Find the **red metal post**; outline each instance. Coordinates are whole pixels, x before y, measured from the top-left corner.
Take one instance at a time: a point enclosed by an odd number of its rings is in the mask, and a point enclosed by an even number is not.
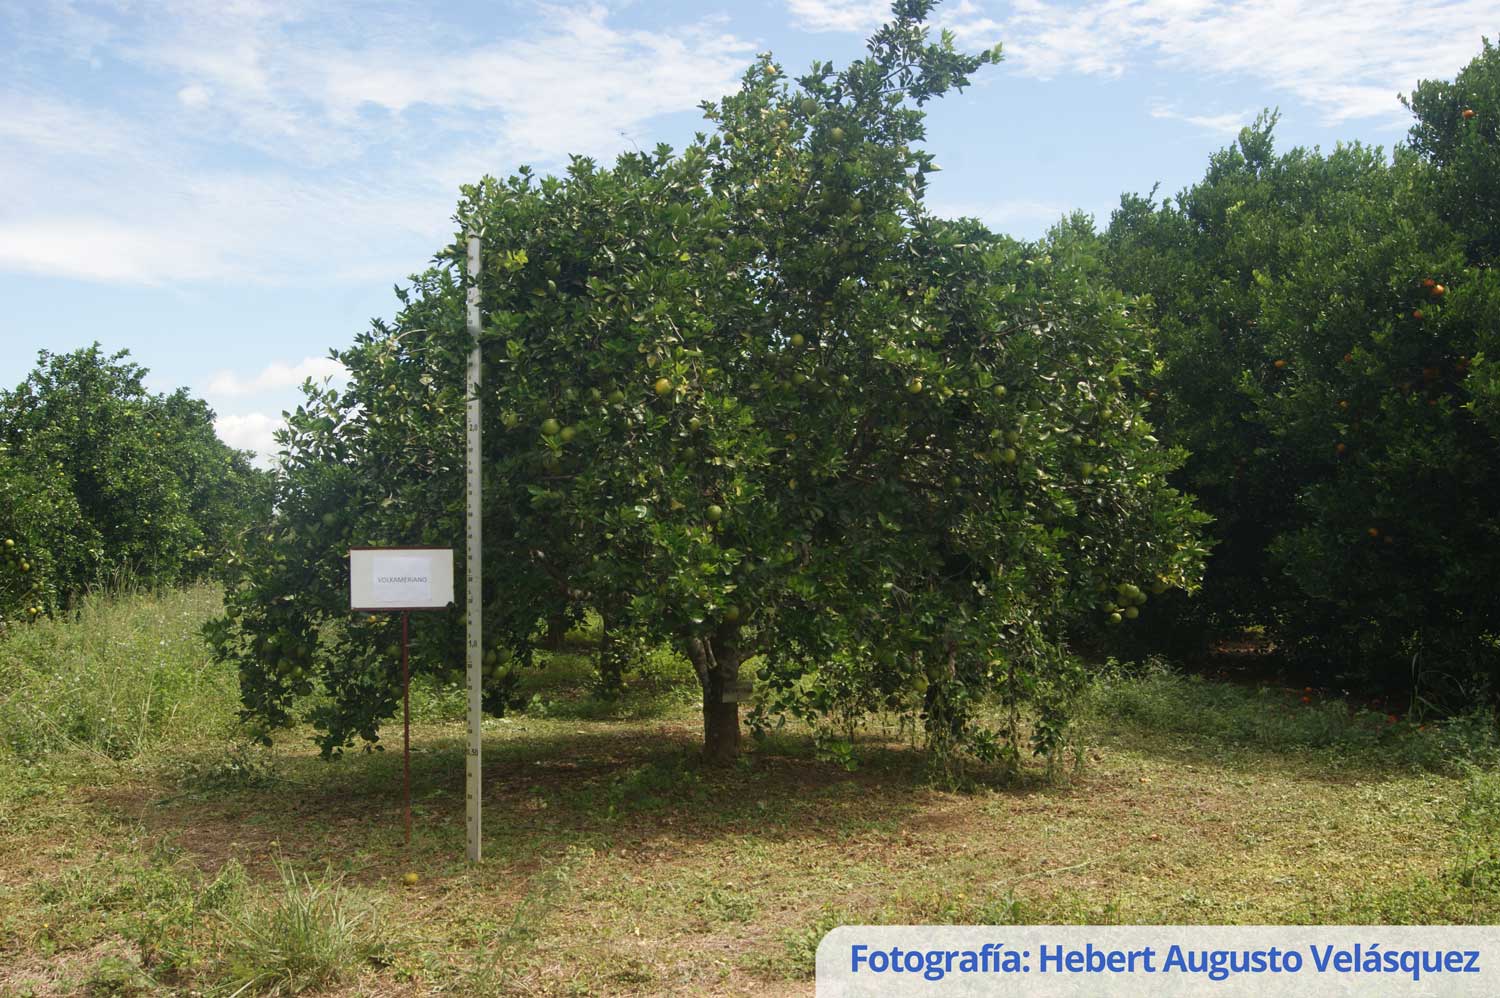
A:
[[[412,820],[410,763],[410,719],[408,651],[409,629],[409,611],[402,611],[402,658],[404,735],[403,740],[403,791],[405,814],[405,841],[408,848],[411,842]]]

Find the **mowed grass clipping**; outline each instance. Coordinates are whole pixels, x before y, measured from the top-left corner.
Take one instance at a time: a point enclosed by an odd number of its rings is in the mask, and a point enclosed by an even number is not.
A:
[[[1080,725],[1078,766],[1030,768],[1006,783],[979,776],[946,791],[903,731],[873,722],[853,745],[853,771],[827,760],[812,732],[794,730],[752,747],[740,765],[718,770],[698,763],[699,721],[689,672],[667,651],[650,656],[620,702],[590,694],[586,633],[527,676],[529,709],[485,725],[485,863],[463,863],[463,730],[456,690],[420,683],[412,765],[416,831],[410,851],[402,845],[399,749],[321,761],[305,728],[287,732],[271,750],[252,746],[234,732],[232,682],[191,648],[216,601],[210,591],[120,597],[77,618],[0,642],[0,656],[21,641],[30,670],[45,673],[46,654],[82,650],[97,669],[116,668],[106,648],[167,649],[167,661],[200,664],[194,682],[152,686],[148,666],[123,662],[125,690],[182,689],[185,704],[119,694],[114,702],[151,737],[128,742],[75,735],[10,759],[0,783],[0,994],[495,994],[811,994],[812,957],[822,933],[841,923],[1495,922],[1500,915],[1500,780],[1491,762],[1492,732],[1478,719],[1422,727],[1295,691],[1247,688],[1184,677],[1164,668],[1114,670],[1096,685]],[[119,636],[81,633],[114,620]],[[82,664],[55,668],[78,679]]]

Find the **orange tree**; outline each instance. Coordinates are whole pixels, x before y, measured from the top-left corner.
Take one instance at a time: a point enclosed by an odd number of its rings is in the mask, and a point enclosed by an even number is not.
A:
[[[1150,333],[1066,259],[928,214],[921,201],[932,160],[920,148],[923,103],[957,87],[998,52],[970,57],[926,35],[929,0],[902,0],[863,58],[839,72],[821,63],[792,83],[768,57],[753,65],[736,94],[704,107],[711,128],[684,151],[624,155],[611,170],[577,158],[562,178],[487,180],[465,190],[458,221],[484,235],[485,605],[493,709],[561,598],[585,601],[633,632],[682,649],[700,678],[707,754],[727,759],[740,745],[739,707],[724,696],[753,657],[766,712],[826,712],[834,664],[860,693],[900,698],[923,712],[931,735],[990,757],[1018,752],[1022,709],[1038,751],[1055,747],[1080,676],[1067,636],[1136,615],[1148,591],[1195,584],[1197,514],[1164,481],[1177,456],[1157,445],[1125,386],[1150,356]],[[317,716],[329,752],[366,737],[395,706],[388,620],[324,628],[344,616],[343,544],[349,538],[453,544],[462,534],[461,420],[465,343],[455,249],[405,294],[403,314],[338,355],[352,370],[347,394],[316,391],[291,421],[278,513],[213,632],[222,653],[240,664],[251,715],[278,722],[318,676],[333,695]],[[460,661],[457,615],[421,621],[429,669]],[[976,705],[994,696],[1010,707],[997,726],[978,723]]]
[[[1469,261],[1477,265],[1500,260],[1500,48],[1485,39],[1481,52],[1450,81],[1422,81],[1403,101],[1416,118],[1408,137],[1408,145],[1432,167],[1432,202],[1441,217],[1462,234]]]
[[[1488,580],[1500,567],[1494,537],[1500,526],[1494,499],[1500,480],[1495,421],[1484,420],[1482,385],[1500,306],[1500,283],[1464,251],[1477,243],[1442,217],[1457,180],[1441,157],[1417,155],[1436,143],[1428,137],[1390,157],[1355,144],[1326,153],[1297,149],[1277,156],[1272,145],[1273,119],[1263,119],[1213,160],[1203,181],[1165,204],[1127,197],[1111,223],[1105,253],[1114,280],[1132,292],[1149,294],[1146,304],[1161,329],[1163,366],[1148,390],[1165,439],[1192,452],[1179,480],[1217,520],[1202,601],[1166,618],[1180,632],[1185,615],[1213,626],[1262,623],[1318,677],[1379,689],[1404,688],[1448,706],[1462,706],[1483,690],[1496,691],[1500,604]],[[1452,94],[1443,108],[1425,84],[1415,105],[1432,109],[1413,135],[1472,128]],[[1454,142],[1480,161],[1473,136],[1454,136]]]
[[[42,353],[37,368],[16,388],[0,394],[0,619],[28,619],[64,605],[92,585],[123,577],[148,585],[168,585],[215,571],[245,525],[267,514],[269,477],[250,466],[248,457],[217,440],[209,407],[183,391],[153,395],[142,386],[145,370],[127,360],[125,353],[107,356],[96,346],[64,354]]]

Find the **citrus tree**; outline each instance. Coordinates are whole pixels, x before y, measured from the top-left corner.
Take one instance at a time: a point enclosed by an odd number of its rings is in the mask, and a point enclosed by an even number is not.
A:
[[[562,177],[489,179],[464,190],[457,221],[484,237],[485,631],[494,710],[560,604],[586,602],[628,632],[681,649],[699,675],[707,754],[728,759],[739,749],[740,723],[732,688],[753,661],[764,712],[826,713],[834,687],[898,699],[922,713],[932,738],[990,756],[1018,752],[1024,710],[1035,749],[1055,748],[1081,673],[1066,644],[1071,634],[1135,618],[1151,593],[1195,584],[1198,516],[1164,478],[1179,456],[1158,445],[1127,386],[1151,354],[1150,331],[1069,257],[995,236],[975,222],[935,219],[922,204],[932,160],[922,149],[922,104],[966,83],[997,51],[969,57],[926,31],[930,0],[900,0],[862,59],[839,71],[824,63],[792,82],[768,56],[749,68],[739,92],[704,107],[709,129],[684,150],[626,154],[609,170],[577,157]],[[317,717],[329,752],[366,737],[394,707],[396,682],[388,619],[347,620],[343,559],[346,540],[453,544],[462,536],[463,331],[458,246],[403,294],[403,313],[337,354],[352,372],[345,394],[316,389],[290,421],[276,518],[246,562],[214,639],[243,672],[250,714],[278,722],[319,677],[332,695]],[[460,662],[461,621],[440,614],[419,622],[426,669],[448,670]],[[977,708],[995,697],[1010,708],[985,725]]]
[[[0,614],[24,620],[64,605],[88,587],[122,575],[145,585],[168,585],[215,571],[245,525],[268,514],[269,477],[251,466],[247,455],[225,446],[214,434],[212,411],[185,391],[153,395],[141,384],[146,371],[126,359],[127,354],[106,355],[96,346],[65,354],[42,353],[37,368],[16,388],[0,394]]]
[[[1408,146],[1433,168],[1433,203],[1442,218],[1462,234],[1469,260],[1476,264],[1500,260],[1500,48],[1486,39],[1479,55],[1459,71],[1454,80],[1421,81],[1403,101],[1416,119],[1408,135]]]
[[[1180,609],[1217,627],[1262,624],[1316,676],[1379,689],[1406,688],[1454,707],[1495,686],[1498,600],[1485,580],[1500,567],[1491,538],[1500,526],[1493,499],[1500,477],[1495,423],[1485,421],[1479,390],[1500,307],[1500,282],[1465,253],[1476,244],[1443,210],[1455,182],[1443,158],[1416,155],[1435,140],[1422,139],[1392,157],[1355,143],[1334,150],[1274,152],[1272,117],[1265,117],[1212,160],[1204,180],[1169,202],[1127,197],[1111,223],[1105,255],[1114,281],[1139,294],[1162,333],[1162,368],[1147,390],[1166,439],[1192,453],[1178,480],[1215,516],[1215,546],[1200,604]],[[1474,128],[1455,100],[1444,118],[1455,130]],[[1417,106],[1435,101],[1424,84]],[[1466,150],[1477,140],[1455,137]]]

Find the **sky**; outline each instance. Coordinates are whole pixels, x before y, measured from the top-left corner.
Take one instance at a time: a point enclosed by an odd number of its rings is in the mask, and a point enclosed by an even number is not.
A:
[[[680,149],[703,124],[697,104],[733,91],[752,58],[769,50],[793,77],[819,58],[848,63],[890,8],[883,0],[454,0],[441,4],[316,0],[0,0],[0,386],[22,381],[42,350],[66,351],[98,342],[148,368],[154,391],[184,386],[213,405],[222,439],[268,457],[281,412],[297,404],[303,379],[340,376],[327,353],[396,308],[393,290],[454,236],[452,214],[460,185],[526,165],[554,173],[576,152],[608,162],[617,152],[666,142]],[[972,52],[1002,42],[1004,62],[982,70],[971,89],[930,106],[928,145],[943,171],[934,176],[928,203],[941,214],[978,216],[998,231],[1033,239],[1069,210],[1089,211],[1104,226],[1123,192],[1175,192],[1202,176],[1208,158],[1265,108],[1279,108],[1278,146],[1324,146],[1354,139],[1391,149],[1410,123],[1398,98],[1422,79],[1451,78],[1495,32],[1495,0],[946,0],[934,18]]]

